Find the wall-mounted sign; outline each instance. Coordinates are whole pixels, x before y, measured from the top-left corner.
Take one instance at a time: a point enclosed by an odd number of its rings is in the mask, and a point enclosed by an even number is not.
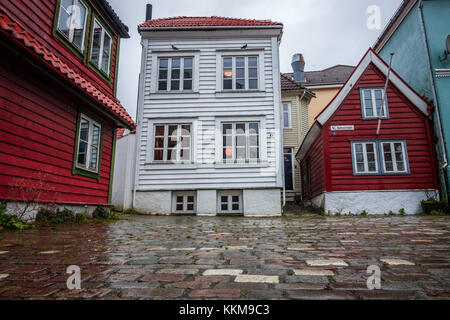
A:
[[[354,125],[340,125],[336,126],[331,126],[331,131],[345,131],[354,130]]]

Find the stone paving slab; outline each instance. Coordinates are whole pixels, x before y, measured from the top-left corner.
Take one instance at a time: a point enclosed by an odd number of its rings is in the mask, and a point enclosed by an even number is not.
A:
[[[37,228],[20,232],[0,231],[0,299],[280,299],[450,299],[450,217],[399,216],[337,217],[291,217],[267,219],[245,218],[241,219],[221,217],[211,218],[196,217],[128,216],[118,221],[110,223],[89,223]],[[69,290],[66,285],[67,275],[66,270],[69,265],[77,265],[81,268],[82,290]],[[381,273],[381,290],[369,290],[366,283],[368,276],[367,267],[377,265]]]

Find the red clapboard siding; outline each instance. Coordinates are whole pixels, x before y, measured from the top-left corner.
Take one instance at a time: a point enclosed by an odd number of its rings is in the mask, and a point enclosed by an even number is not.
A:
[[[325,174],[323,144],[323,138],[321,133],[313,143],[303,159],[305,160],[301,162],[301,169],[302,175],[301,179],[302,187],[302,195],[303,199],[308,199],[308,190],[309,186],[305,180],[305,173],[307,172],[306,165],[308,158],[310,163],[311,185],[310,195],[313,197],[321,193],[325,190]]]
[[[0,9],[4,10],[7,15],[20,25],[38,41],[43,44],[67,64],[77,72],[81,74],[90,82],[106,95],[113,97],[114,93],[114,74],[116,67],[116,53],[118,37],[114,35],[112,50],[112,58],[111,79],[110,83],[105,82],[98,74],[91,69],[79,58],[75,55],[63,44],[53,36],[53,25],[57,7],[57,0],[15,0],[13,1],[1,1],[0,5]],[[109,21],[96,7],[97,13],[102,15],[104,21]],[[91,27],[89,19],[87,23],[88,32],[91,33]],[[91,1],[94,6],[96,6],[95,1]]]
[[[11,187],[19,178],[27,178],[34,184],[45,176],[44,189],[54,192],[50,195],[44,195],[39,201],[52,201],[60,203],[87,204],[94,204],[103,205],[108,203],[114,124],[103,118],[104,122],[102,134],[102,151],[100,159],[100,175],[99,180],[83,176],[72,174],[73,158],[78,110],[78,106],[90,107],[83,105],[81,100],[46,76],[26,66],[14,57],[9,56],[8,63],[0,63],[0,199],[17,200],[22,200],[14,194]]]
[[[376,136],[378,120],[362,120],[360,93],[360,87],[371,86],[385,86],[385,77],[374,65],[370,64],[343,102],[322,129],[324,140],[326,156],[326,191],[380,190],[411,189],[437,189],[433,160],[435,155],[429,145],[429,138],[431,134],[427,123],[429,120],[394,86],[390,83],[387,91],[388,99],[389,119],[382,121],[380,135]],[[411,173],[407,175],[357,176],[353,175],[350,140],[374,140],[377,139],[406,139],[408,156]],[[331,125],[354,125],[355,131],[336,131],[334,136],[330,130]],[[321,176],[314,176],[314,179],[322,180]]]

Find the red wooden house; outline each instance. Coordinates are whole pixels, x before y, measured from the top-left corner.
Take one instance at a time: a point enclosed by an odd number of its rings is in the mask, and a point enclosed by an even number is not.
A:
[[[34,201],[40,203],[50,202],[67,206],[79,207],[85,210],[85,206],[108,205],[110,196],[116,129],[122,127],[132,130],[136,125],[116,97],[119,44],[121,38],[129,38],[128,29],[121,21],[106,0],[7,0],[0,3],[0,199],[15,203]]]
[[[407,214],[421,212],[420,201],[437,194],[436,162],[434,150],[434,141],[430,119],[431,107],[391,69],[385,100],[384,88],[389,68],[383,60],[370,48],[344,86],[326,108],[316,118],[297,154],[301,164],[302,176],[302,196],[304,201],[323,208],[326,213],[359,213],[364,210],[370,214],[397,212],[403,208]]]

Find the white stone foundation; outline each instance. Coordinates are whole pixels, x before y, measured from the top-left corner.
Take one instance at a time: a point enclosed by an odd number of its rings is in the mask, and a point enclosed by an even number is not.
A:
[[[134,208],[140,211],[146,212],[150,214],[167,214],[167,215],[171,214],[172,209],[171,204],[172,199],[171,195],[171,191],[143,191],[141,192],[136,192],[135,199]]]
[[[281,189],[247,189],[243,191],[243,196],[244,216],[258,217],[262,217],[281,216]]]
[[[359,191],[337,192],[327,192],[315,197],[311,201],[314,206],[319,208],[323,203],[325,213],[333,215],[337,213],[344,214],[350,214],[348,213],[359,214],[364,210],[369,214],[386,214],[390,212],[397,213],[403,208],[406,214],[415,214],[422,213],[421,200],[427,199],[430,194],[438,194],[437,190],[389,190],[385,191]]]
[[[197,193],[197,215],[202,216],[214,216],[216,215],[217,201],[217,191],[215,190],[198,190]]]

